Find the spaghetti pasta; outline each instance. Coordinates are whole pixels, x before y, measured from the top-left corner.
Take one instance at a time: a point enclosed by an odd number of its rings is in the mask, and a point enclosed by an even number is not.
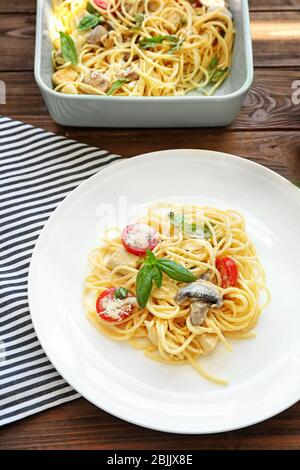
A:
[[[116,253],[124,250],[121,235],[111,238],[109,230],[105,236],[102,244],[90,254],[91,272],[86,278],[84,288],[84,302],[88,317],[101,332],[117,341],[126,341],[135,347],[143,350],[146,355],[158,361],[174,365],[190,364],[201,374],[208,379],[223,385],[226,381],[210,375],[199,362],[199,358],[211,353],[220,342],[227,350],[231,351],[230,339],[242,339],[254,336],[252,331],[270,298],[269,292],[265,284],[265,275],[254,246],[245,230],[245,221],[241,214],[232,210],[225,211],[211,207],[192,206],[162,203],[156,203],[148,209],[147,214],[138,221],[142,224],[146,224],[158,233],[159,241],[152,251],[154,258],[171,260],[186,269],[200,282],[209,284],[222,297],[222,303],[209,309],[201,324],[193,324],[192,303],[183,297],[184,302],[179,302],[179,293],[185,293],[184,287],[191,285],[171,278],[164,271],[161,287],[153,287],[145,308],[137,306],[130,315],[117,322],[109,323],[99,316],[95,307],[97,297],[107,289],[124,287],[134,296],[137,292],[137,275],[144,261],[143,257],[130,254],[126,265],[126,258],[119,258],[120,262],[111,263],[112,259],[116,260]],[[229,260],[236,266],[236,273],[230,277],[230,271],[222,271],[220,260]],[[265,299],[261,303],[263,292]]]
[[[231,64],[234,35],[234,27],[231,14],[223,0],[211,2],[215,6],[209,7],[210,1],[163,0],[53,0],[54,17],[55,23],[54,30],[52,59],[54,71],[53,80],[55,90],[64,93],[127,96],[179,96],[197,90],[210,96],[217,90],[229,74]],[[64,45],[59,37],[61,33],[67,35],[68,45],[64,35]]]

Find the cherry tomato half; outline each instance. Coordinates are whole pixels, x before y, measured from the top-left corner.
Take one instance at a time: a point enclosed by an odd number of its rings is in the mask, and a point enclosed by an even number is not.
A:
[[[115,297],[115,293],[118,288],[108,288],[98,296],[96,303],[96,310],[100,317],[105,320],[109,322],[117,322],[122,320],[128,317],[132,312],[136,304],[136,299],[129,291],[125,298],[120,299]]]
[[[222,280],[222,288],[226,288],[233,287],[236,283],[238,279],[238,270],[237,266],[235,262],[232,258],[226,257],[222,257],[224,258],[217,258],[216,261],[216,267],[218,270],[221,276]]]
[[[108,1],[106,0],[93,0],[94,4],[100,8],[101,8],[105,10],[107,9],[108,5]]]
[[[146,224],[138,224],[134,224],[128,225],[124,228],[121,236],[123,245],[127,251],[138,256],[142,256],[146,255],[146,251],[149,250],[151,251],[156,247],[159,242],[159,236],[157,232],[151,227]]]

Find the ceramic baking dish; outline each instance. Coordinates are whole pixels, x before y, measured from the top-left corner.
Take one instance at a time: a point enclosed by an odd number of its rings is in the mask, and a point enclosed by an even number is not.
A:
[[[51,52],[52,48],[50,36],[52,12],[51,7],[51,0],[37,0],[37,16],[35,62],[35,78],[40,89],[52,118],[58,123],[66,126],[121,127],[194,127],[223,126],[231,123],[240,111],[241,106],[253,79],[252,47],[248,6],[248,0],[231,0],[230,7],[234,17],[236,33],[231,74],[214,96],[204,96],[194,93],[187,96],[169,97],[125,97],[82,95],[69,95],[56,92],[52,89],[51,77],[52,73]]]

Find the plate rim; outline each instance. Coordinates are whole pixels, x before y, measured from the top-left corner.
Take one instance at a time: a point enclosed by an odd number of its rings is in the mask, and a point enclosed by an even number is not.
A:
[[[39,330],[38,325],[38,316],[34,312],[33,304],[34,276],[34,269],[41,245],[48,230],[52,223],[52,221],[63,208],[66,202],[84,187],[89,185],[91,180],[97,178],[99,174],[104,174],[111,171],[113,167],[125,166],[130,162],[136,160],[141,160],[147,158],[161,158],[161,155],[169,155],[180,152],[194,154],[198,154],[200,158],[208,153],[213,154],[211,158],[217,157],[222,158],[224,157],[264,173],[275,181],[277,180],[280,184],[285,186],[288,191],[293,193],[293,199],[297,199],[300,206],[300,190],[291,181],[267,167],[248,158],[222,152],[212,150],[198,149],[186,149],[178,149],[160,150],[152,152],[148,152],[131,157],[125,157],[109,164],[86,179],[75,188],[59,203],[45,223],[38,237],[31,257],[28,274],[28,301],[31,319],[38,339],[46,355],[53,366],[57,370],[61,376],[77,393],[100,409],[118,418],[140,427],[157,431],[175,434],[192,435],[217,434],[249,427],[272,418],[296,404],[300,399],[300,397],[290,400],[281,406],[275,407],[272,413],[267,412],[252,420],[240,424],[219,426],[218,430],[213,429],[197,430],[188,430],[184,427],[172,425],[159,425],[149,424],[142,422],[138,419],[134,419],[127,415],[126,410],[119,413],[103,405],[100,406],[94,399],[89,397],[83,392],[73,385],[73,379],[69,380],[66,373],[57,363],[56,358],[51,357],[52,351],[49,356],[47,350],[48,348],[46,338]]]

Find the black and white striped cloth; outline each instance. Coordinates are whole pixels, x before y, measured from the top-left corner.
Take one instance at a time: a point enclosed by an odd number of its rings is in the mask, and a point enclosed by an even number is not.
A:
[[[51,213],[65,196],[84,180],[120,157],[98,149],[5,117],[0,117],[0,425],[5,424],[79,397],[77,393],[63,380],[47,358],[39,343],[31,321],[27,296],[27,277],[31,255],[40,232]]]

